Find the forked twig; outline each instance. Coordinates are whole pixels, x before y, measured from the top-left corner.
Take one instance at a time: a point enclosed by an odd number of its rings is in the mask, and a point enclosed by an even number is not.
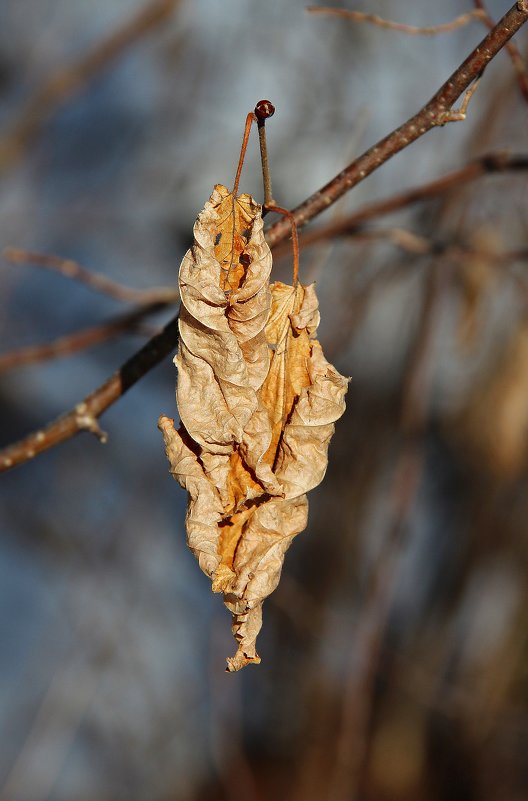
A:
[[[470,54],[462,64],[440,88],[426,105],[416,114],[361,155],[324,186],[292,211],[297,226],[301,227],[330,206],[339,198],[378,168],[390,158],[436,126],[446,124],[446,116],[454,104],[482,73],[486,66],[528,19],[528,0],[519,0]],[[269,228],[266,233],[269,244],[274,246],[288,236],[290,225],[286,221],[280,220]]]
[[[264,194],[265,198],[262,208],[263,216],[269,212],[274,212],[289,220],[291,231],[293,251],[293,284],[297,286],[299,270],[299,244],[297,228],[293,214],[288,210],[278,205],[273,198],[267,146],[265,121],[275,113],[275,107],[267,100],[262,100],[257,103],[253,112],[248,113],[246,118],[240,154],[232,192],[235,197],[238,189],[252,124],[256,122],[258,127]]]

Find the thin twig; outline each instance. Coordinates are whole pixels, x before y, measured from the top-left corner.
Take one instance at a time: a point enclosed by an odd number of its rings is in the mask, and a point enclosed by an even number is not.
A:
[[[349,10],[340,8],[316,6],[308,6],[306,10],[311,13],[327,15],[337,16],[361,23],[366,22],[381,28],[399,31],[407,34],[416,35],[434,35],[439,33],[450,32],[467,24],[476,19],[485,19],[485,12],[478,9],[468,12],[457,17],[450,22],[434,26],[421,27],[399,23],[388,20],[376,15],[354,10]]]
[[[292,211],[298,227],[302,226],[325,210],[338,199],[393,156],[430,130],[448,121],[452,106],[481,74],[486,66],[528,19],[528,0],[519,0],[481,42],[420,111],[369,149],[324,186]],[[279,220],[267,230],[266,237],[271,246],[287,238],[290,231],[289,221]]]
[[[0,472],[8,470],[33,458],[38,454],[52,447],[84,430],[92,431],[104,442],[106,436],[100,431],[97,421],[100,415],[151,369],[174,350],[178,340],[178,316],[175,316],[160,333],[151,340],[106,381],[72,409],[41,429],[0,451]]]
[[[97,292],[124,302],[130,302],[145,305],[160,303],[175,303],[179,298],[178,290],[173,287],[154,287],[146,289],[140,289],[132,288],[114,281],[101,274],[94,272],[83,267],[76,261],[59,257],[51,254],[44,254],[13,247],[9,247],[4,250],[3,255],[7,262],[14,264],[32,264],[56,272],[69,279],[77,281]]]
[[[305,248],[317,242],[352,233],[363,223],[401,209],[423,200],[427,200],[485,175],[509,171],[528,171],[528,155],[498,152],[484,155],[470,161],[467,165],[419,187],[406,190],[387,199],[375,202],[329,224],[307,232],[300,237],[300,248]],[[282,254],[283,245],[279,250]]]
[[[82,350],[88,349],[111,339],[124,332],[135,331],[139,322],[149,315],[157,312],[166,307],[166,303],[156,302],[144,306],[105,322],[65,335],[47,343],[19,348],[0,354],[0,374],[16,368],[71,355]]]
[[[90,664],[84,654],[80,655],[78,647],[63,661],[58,664],[57,669],[39,703],[28,733],[0,789],[0,801],[16,801],[21,798],[44,801],[52,794],[56,780],[88,707],[95,697],[101,682],[101,672],[95,664]],[[45,763],[39,762],[39,749],[45,741],[47,745]],[[35,761],[41,766],[35,772]]]
[[[509,41],[506,45],[506,49],[509,55],[516,73],[520,90],[525,100],[528,102],[528,75],[526,69],[526,65],[522,57],[516,44]],[[474,0],[475,7],[482,12],[482,21],[491,31],[495,25],[495,22],[485,7],[483,0]]]
[[[148,31],[164,22],[173,12],[179,0],[149,0],[139,11],[121,27],[75,63],[56,71],[40,86],[21,111],[16,122],[0,139],[0,170],[10,167],[20,159],[28,146],[32,143],[44,125],[54,113],[106,68],[127,49],[143,38]]]
[[[467,111],[470,101],[479,85],[483,73],[482,71],[475,80],[466,90],[462,99],[462,103],[458,109],[448,109],[443,116],[440,116],[438,124],[442,125],[448,122],[464,121],[466,118]]]
[[[388,228],[359,229],[352,234],[353,240],[358,242],[373,241],[383,241],[388,242],[408,252],[421,255],[438,251],[441,246],[437,242],[400,227],[392,227]]]

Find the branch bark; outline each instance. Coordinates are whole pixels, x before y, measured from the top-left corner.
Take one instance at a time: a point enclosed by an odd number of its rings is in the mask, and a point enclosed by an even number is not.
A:
[[[163,302],[154,302],[118,316],[112,319],[57,338],[51,342],[19,348],[0,354],[0,374],[20,367],[66,356],[90,348],[114,338],[123,333],[135,331],[140,323],[148,316],[166,308],[167,304]]]
[[[176,315],[160,333],[152,339],[105,382],[86,397],[71,410],[48,425],[0,451],[0,472],[8,470],[33,458],[38,454],[52,447],[82,431],[90,431],[96,434],[103,443],[107,437],[100,429],[97,421],[100,415],[151,369],[174,350],[178,340],[178,318]]]
[[[480,75],[489,63],[528,19],[528,0],[519,0],[504,16],[420,111],[361,155],[329,182],[292,211],[295,223],[300,228],[323,211],[389,159],[433,128],[455,119],[452,106]],[[266,237],[269,244],[273,246],[286,239],[291,231],[290,221],[279,220],[266,231]]]
[[[526,72],[526,66],[524,60],[517,47],[513,42],[506,43],[506,49],[509,55],[516,73],[520,90],[526,102],[528,102],[528,76]],[[483,0],[474,0],[475,8],[483,13],[483,22],[490,30],[494,28],[495,24],[494,20],[488,12],[484,4]]]

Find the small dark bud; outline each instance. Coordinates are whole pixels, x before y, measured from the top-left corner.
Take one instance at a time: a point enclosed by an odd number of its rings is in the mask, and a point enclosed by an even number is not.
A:
[[[272,103],[268,100],[261,100],[256,104],[254,112],[258,120],[264,120],[272,116],[275,112],[275,108]]]

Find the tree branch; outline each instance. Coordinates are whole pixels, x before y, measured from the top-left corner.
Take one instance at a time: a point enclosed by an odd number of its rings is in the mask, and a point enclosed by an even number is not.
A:
[[[168,304],[177,302],[179,298],[179,291],[173,287],[154,287],[147,289],[139,289],[130,287],[114,281],[103,275],[87,269],[74,260],[66,259],[50,254],[45,254],[14,247],[6,247],[3,253],[4,258],[11,264],[30,264],[56,272],[69,279],[77,281],[97,292],[124,302],[131,302],[144,305],[158,303]]]
[[[161,310],[168,305],[163,302],[153,302],[104,322],[74,332],[74,333],[62,336],[48,343],[19,348],[0,354],[0,374],[20,367],[70,355],[76,352],[93,347],[115,337],[120,334],[135,329],[144,318]]]
[[[117,372],[80,402],[74,408],[46,426],[14,444],[0,450],[0,472],[8,470],[33,458],[38,454],[52,447],[84,430],[93,432],[104,442],[106,437],[99,427],[97,420],[100,415],[151,369],[155,366],[173,350],[178,340],[178,317],[176,316],[166,325],[164,329],[126,362]]]
[[[508,42],[505,46],[517,75],[520,90],[525,100],[528,102],[528,76],[526,72],[526,66],[517,46],[512,42]],[[482,19],[485,25],[491,30],[495,26],[495,22],[485,7],[483,0],[474,0],[475,9],[483,13]]]
[[[528,0],[519,0],[505,15],[420,111],[361,155],[321,189],[312,195],[292,211],[293,217],[299,228],[326,209],[347,192],[393,156],[430,130],[453,119],[452,106],[480,75],[489,63],[528,19]],[[279,220],[266,231],[267,242],[273,246],[286,239],[291,229],[289,221]]]
[[[300,248],[307,247],[320,241],[353,233],[363,223],[398,210],[423,200],[429,199],[487,174],[510,171],[528,171],[528,155],[498,152],[483,155],[471,161],[466,165],[440,178],[418,187],[401,192],[387,199],[371,203],[343,218],[335,220],[327,225],[309,231],[300,237]]]

